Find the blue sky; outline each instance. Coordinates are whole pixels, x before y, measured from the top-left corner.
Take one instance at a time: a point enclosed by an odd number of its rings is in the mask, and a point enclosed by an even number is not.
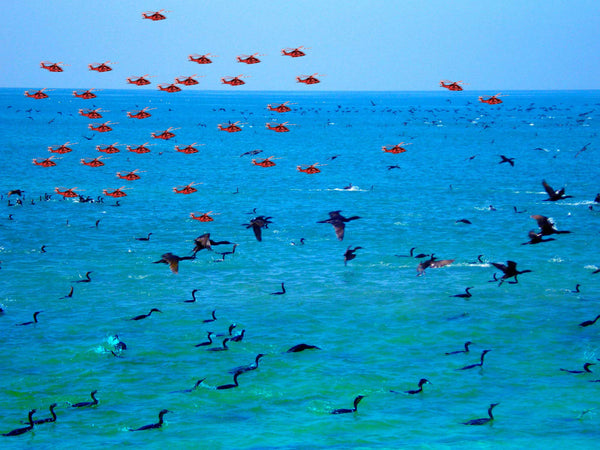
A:
[[[156,83],[172,83],[175,77],[198,74],[199,86],[184,89],[208,90],[437,90],[441,79],[465,81],[465,89],[495,92],[519,89],[600,89],[600,0],[496,0],[396,0],[270,0],[172,1],[12,0],[3,4],[4,19],[0,32],[0,87],[47,88],[127,88],[126,77],[150,74],[153,85],[141,89],[156,89]],[[235,88],[220,84],[220,77],[247,74],[246,85]],[[199,65],[188,61],[188,54],[217,54],[212,65]],[[167,20],[156,22],[142,19],[140,12],[167,9]],[[281,57],[281,48],[307,46],[305,58]],[[87,64],[115,61],[112,73],[89,72]],[[39,68],[39,62],[65,62],[64,73],[52,73]],[[236,55],[260,53],[261,64],[247,65],[236,62]],[[309,86],[296,83],[295,76],[322,74],[320,84]]]

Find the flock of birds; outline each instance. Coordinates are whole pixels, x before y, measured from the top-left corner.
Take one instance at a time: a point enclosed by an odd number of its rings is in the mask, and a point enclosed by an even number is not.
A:
[[[196,237],[189,255],[179,256],[171,252],[165,252],[153,263],[167,265],[172,273],[178,274],[181,262],[195,260],[200,251],[205,250],[221,255],[221,262],[228,256],[233,256],[239,243],[229,240],[213,240],[208,232]],[[551,218],[538,214],[534,214],[530,217],[536,221],[538,229],[528,232],[529,241],[521,243],[525,245],[535,245],[555,240],[559,235],[572,233],[567,230],[557,230]],[[517,270],[517,262],[509,260],[505,262],[494,262],[490,264],[501,273],[499,279],[494,272],[492,282],[516,284],[520,275],[533,272],[529,269]],[[456,259],[439,259],[432,254],[414,254],[415,248],[411,248],[409,255],[395,255],[419,259],[416,269],[417,276],[423,276],[426,270],[442,268],[453,263]],[[229,350],[228,344],[244,340],[245,329],[235,335],[235,324],[229,327],[228,334],[224,335],[220,346],[212,347],[216,333],[208,331],[206,341],[196,344],[195,347],[207,347],[207,351],[220,352]],[[341,210],[329,211],[329,217],[316,223],[332,225],[336,239],[343,242],[347,225],[362,218],[356,215],[345,217]],[[37,409],[32,409],[27,413],[27,426],[16,428],[3,434],[5,436],[18,436],[33,430],[35,426],[56,422],[57,418],[55,411],[58,403],[52,403],[49,408],[50,417],[41,419],[33,419]],[[230,369],[234,382],[211,387],[217,390],[231,390],[239,387],[239,377],[243,374],[258,369],[260,360],[267,354],[258,353],[253,363]],[[273,217],[265,215],[257,215],[241,226],[252,230],[255,239],[259,242],[263,240],[263,232],[272,222]],[[572,197],[565,194],[565,188],[556,190],[543,179],[541,184],[549,197],[544,200],[554,202]],[[24,189],[13,189],[7,193],[8,207],[22,205],[27,199]],[[83,203],[88,202],[103,201],[99,196],[97,200],[77,194],[74,187],[63,191],[56,187],[55,193],[67,198],[74,198]],[[122,358],[128,346],[116,336],[112,336],[109,352],[115,357]],[[487,411],[488,417],[474,419],[462,422],[466,425],[485,425],[494,421],[493,410],[500,403],[491,403]],[[166,409],[160,409],[157,422],[135,428],[129,428],[130,431],[142,431],[160,428],[164,423],[164,416],[172,411]],[[357,412],[359,404],[367,395],[357,395],[354,399],[352,408],[331,409],[330,414],[352,414]],[[69,408],[94,408],[101,404],[96,396],[99,391],[95,390],[90,393],[92,400],[70,404]],[[343,255],[344,266],[357,257],[357,252],[362,246],[348,246]],[[418,395],[423,393],[425,385],[432,384],[427,378],[421,378],[417,384],[417,388],[401,392],[407,395]],[[478,362],[461,367],[457,370],[481,369],[484,364],[484,357],[492,350],[486,349],[481,352]],[[316,345],[301,343],[288,349],[286,353],[295,353],[310,350],[320,350]],[[168,92],[177,92],[175,84],[195,84],[192,76],[181,80],[177,78],[171,88],[159,88]],[[143,13],[143,18],[156,21],[166,19],[163,11]],[[129,320],[138,321],[147,319],[154,313],[163,313],[159,308],[151,308],[148,313],[134,316]],[[281,50],[283,55],[294,57],[305,56],[301,48]],[[60,64],[43,62],[41,67],[54,73],[62,71]],[[19,326],[33,326],[39,323],[37,318],[44,311],[36,311],[33,315],[33,320],[15,324]],[[173,188],[176,193],[191,194],[197,191],[191,184],[183,187]],[[250,64],[260,63],[256,55],[238,57],[239,62]],[[89,128],[100,133],[111,131],[110,122],[95,126]],[[203,64],[211,63],[208,55],[190,56],[190,60]],[[472,342],[466,341],[463,349],[445,353],[448,355],[469,353]],[[204,385],[206,377],[198,380],[192,388],[175,392],[182,393],[189,393]],[[561,370],[572,373],[590,373],[594,363],[586,363],[582,370]],[[98,108],[94,110],[80,110],[80,115],[98,117],[102,111]],[[452,296],[467,300],[473,296],[472,286],[466,288],[464,293]],[[174,129],[170,128],[152,137],[169,140]],[[103,194],[114,197],[125,197],[124,188],[119,188],[111,193],[105,190]],[[514,167],[515,159],[501,154],[499,164],[507,164]],[[441,82],[441,86],[453,90],[462,90],[457,82]],[[223,78],[222,83],[234,85],[243,82],[240,77]],[[112,70],[107,62],[89,68],[100,72]],[[581,328],[594,325],[600,318],[599,314],[593,319],[580,323]],[[144,76],[128,82],[132,84],[144,85],[150,83]],[[92,283],[92,271],[88,271],[83,279],[75,281],[79,283]],[[84,98],[96,98],[95,94],[90,90],[83,93],[73,93]],[[212,248],[221,245],[231,245],[231,250],[219,252]],[[286,288],[282,281],[280,291],[272,292],[271,295],[286,295]],[[271,167],[275,164],[270,157],[262,161],[263,167]],[[47,167],[52,167],[57,164],[49,158],[43,164],[33,163]],[[218,320],[214,309],[210,317],[203,322],[210,323]],[[318,173],[317,164],[309,165],[315,170],[297,170],[308,173]],[[148,107],[132,115],[143,113],[141,118],[149,117]],[[149,233],[144,237],[137,237],[137,241],[149,241],[153,233]],[[131,180],[140,179],[135,170],[128,174]],[[72,285],[69,293],[61,298],[72,298],[75,291]],[[44,197],[40,196],[40,201],[52,199],[52,194],[45,193]],[[68,142],[62,146],[62,154],[69,153]],[[196,290],[194,290],[188,303],[196,302]],[[103,166],[99,158],[95,158],[92,166]],[[204,213],[204,221],[213,221],[208,212]],[[407,151],[399,144],[396,148],[396,152]],[[280,128],[274,131],[287,131],[282,123]],[[186,147],[190,153],[195,150],[192,145]],[[461,219],[462,224],[471,224],[467,219]],[[305,245],[303,237],[296,245]],[[41,90],[36,98],[44,98]],[[494,96],[496,100],[490,104],[502,103]],[[600,203],[600,193],[595,200]],[[275,129],[272,125],[267,124],[267,128]],[[313,84],[319,82],[317,80],[305,84]],[[389,165],[388,170],[398,167]],[[46,252],[44,245],[40,252]],[[14,220],[12,213],[8,219]],[[82,160],[82,164],[90,162]],[[593,271],[598,274],[600,269]],[[33,203],[35,199],[28,198]],[[0,314],[4,312],[0,307]],[[12,204],[14,198],[18,199]]]

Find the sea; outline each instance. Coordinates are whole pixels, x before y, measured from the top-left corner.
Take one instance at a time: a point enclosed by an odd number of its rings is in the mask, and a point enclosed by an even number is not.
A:
[[[92,100],[73,97],[72,89],[47,90],[48,99],[24,97],[25,89],[0,88],[0,261],[1,433],[26,426],[28,412],[35,408],[34,420],[50,417],[49,406],[56,402],[56,419],[21,435],[0,438],[1,448],[110,448],[295,449],[596,448],[600,435],[600,323],[579,326],[600,314],[599,194],[600,190],[600,91],[505,91],[496,105],[479,102],[497,92],[459,91],[397,92],[225,91],[161,92],[152,87],[95,91]],[[180,263],[177,274],[161,261],[166,253],[191,257],[196,238],[206,233],[217,243]],[[542,237],[545,242],[530,244],[529,231],[540,232],[533,214],[547,217],[561,233]],[[215,389],[233,382],[232,368],[253,363],[262,354],[257,368],[239,375],[237,388]],[[335,210],[348,219],[342,241],[327,221]],[[516,261],[520,276],[504,280],[497,265]],[[566,198],[550,202],[543,181],[557,191],[564,187]],[[167,409],[162,428],[129,431],[156,422],[160,410]],[[260,242],[254,235],[251,220],[267,218]],[[419,272],[418,264],[431,264],[431,257],[451,263]],[[486,417],[493,403],[493,419],[480,427],[464,423]],[[338,408],[352,409],[357,396],[364,396],[353,413],[331,414]],[[77,408],[71,405],[89,400],[96,390],[97,405]],[[243,340],[226,342],[228,350],[210,351],[243,331]],[[152,115],[142,120],[126,116],[143,109]],[[97,110],[103,118],[89,119],[78,111]],[[96,150],[112,144],[120,150],[112,155]],[[267,109],[284,103],[292,110],[281,113]],[[126,150],[144,144],[151,151],[141,154]],[[420,393],[409,394],[423,377],[427,382]],[[235,123],[242,130],[232,133],[218,129]],[[101,132],[89,128],[107,122],[111,131]],[[134,172],[140,179],[127,181],[116,176]],[[167,129],[175,135],[170,139],[153,138]],[[48,152],[63,145],[72,150],[62,154]],[[176,150],[191,145],[199,151],[187,154]],[[214,344],[199,347],[210,331]],[[99,167],[81,164],[101,156]],[[51,157],[51,168],[33,164]],[[289,353],[298,344],[317,347]],[[56,191],[74,191],[77,197],[64,197]],[[255,164],[267,158],[275,164],[267,167]],[[266,128],[284,124],[287,133]],[[316,174],[297,170],[316,166]],[[405,151],[385,152],[397,145]],[[176,193],[187,185],[192,193]],[[131,319],[159,309],[141,320]],[[345,261],[347,249],[356,257]]]

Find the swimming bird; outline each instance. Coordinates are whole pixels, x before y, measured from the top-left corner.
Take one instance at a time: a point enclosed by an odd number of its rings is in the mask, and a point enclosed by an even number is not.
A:
[[[336,414],[353,413],[357,411],[357,407],[360,402],[365,396],[361,395],[358,395],[354,400],[354,404],[353,402],[354,407],[351,409],[343,409],[345,408],[340,409],[336,409],[332,411],[331,410],[331,414]]]
[[[229,350],[227,343],[230,339],[229,338],[225,338],[222,343],[222,347],[216,347],[207,349],[207,351],[224,351]]]
[[[468,353],[469,351],[469,346],[473,343],[470,341],[468,341],[464,343],[464,350],[459,350],[450,352],[446,352],[445,355],[449,355],[463,353]]]
[[[76,282],[80,283],[85,282],[91,282],[90,273],[91,275],[92,271],[87,271],[85,275],[86,278],[85,279],[77,280]]]
[[[40,249],[41,254],[42,253],[46,253],[47,252],[46,249],[46,245],[42,245]]]
[[[494,415],[493,417],[492,410],[500,403],[494,403],[489,405],[488,412],[488,418],[482,418],[470,420],[466,422],[462,424],[469,425],[484,425],[494,420]]]
[[[348,247],[344,254],[344,263],[345,267],[347,265],[347,261],[354,259],[357,256],[354,254],[358,249],[362,249],[362,247],[358,246],[353,249],[351,249],[351,246],[348,246]]]
[[[548,183],[544,180],[543,179],[542,184],[549,197],[543,201],[557,201],[562,199],[571,198],[573,197],[569,195],[568,196],[563,194],[565,193],[565,188],[563,187],[559,190],[554,190],[550,185],[546,184]]]
[[[516,158],[510,158],[503,155],[499,155],[501,158],[501,162],[500,160],[499,164],[505,163],[509,163],[512,166],[514,167],[514,159]]]
[[[465,298],[469,298],[473,296],[472,295],[469,291],[474,288],[472,287],[468,287],[465,289],[465,293],[453,295],[451,297]]]
[[[581,286],[580,284],[576,284],[575,289],[570,292],[575,293],[580,293],[580,286]]]
[[[61,299],[66,298],[71,298],[73,295],[74,290],[73,286],[71,286],[70,291],[68,294],[62,297],[61,298]]]
[[[491,351],[492,350],[483,350],[483,351],[480,358],[480,362],[475,364],[470,364],[472,365],[465,366],[456,370],[466,370],[471,369],[477,367],[482,367],[484,362],[484,358],[487,353]]]
[[[33,415],[36,411],[36,409],[33,409],[29,411],[28,418],[29,425],[28,426],[15,429],[7,433],[3,433],[3,436],[15,436],[20,435],[32,430],[34,426],[33,417]]]
[[[431,384],[427,379],[421,378],[418,384],[418,389],[414,390],[412,390],[404,391],[404,393],[411,395],[417,394],[422,392],[423,390],[423,385],[426,384]]]
[[[454,222],[457,223],[461,223],[468,224],[472,224],[472,222],[467,219],[466,219],[462,218],[464,219],[459,219]]]
[[[164,409],[159,412],[159,419],[158,423],[151,424],[140,427],[136,429],[129,429],[129,431],[139,431],[151,429],[161,428],[164,422],[163,417],[165,414],[170,412],[172,412],[166,409]]]
[[[290,353],[299,352],[310,349],[321,349],[318,347],[313,345],[302,343],[294,346],[287,350],[286,353]]]
[[[98,404],[99,402],[97,398],[94,396],[97,394],[97,390],[93,390],[90,394],[93,401],[89,402],[81,402],[74,404],[70,405],[75,408],[88,407],[94,406]]]
[[[270,293],[270,295],[282,295],[286,293],[286,288],[285,290],[284,282],[281,283],[281,289],[283,290],[279,291]]]
[[[526,211],[527,210],[523,210],[519,211],[516,206],[513,206],[513,208],[514,212],[518,214],[525,213]]]
[[[243,340],[245,333],[245,329],[242,329],[241,333],[232,337],[230,340],[233,342],[240,342]]]
[[[316,223],[328,223],[333,225],[336,236],[340,242],[344,237],[345,227],[345,223],[353,220],[360,219],[360,216],[353,216],[346,218],[340,214],[341,210],[329,212],[330,219],[319,221]]]
[[[33,315],[33,321],[24,322],[22,323],[16,324],[16,326],[23,326],[30,325],[36,323],[38,323],[37,316],[44,311],[36,311]]]
[[[55,422],[57,418],[56,413],[55,415],[54,409],[57,405],[58,404],[54,403],[49,406],[49,410],[51,415],[52,416],[48,418],[40,419],[33,421],[33,424],[36,425],[47,423]]]
[[[255,357],[255,362],[247,365],[241,366],[239,366],[228,371],[230,373],[234,374],[240,372],[238,373],[243,373],[249,371],[256,370],[258,367],[259,361],[263,356],[264,358],[265,354],[260,353]]]
[[[553,222],[547,217],[540,215],[531,215],[530,217],[534,219],[537,223],[540,229],[540,234],[544,236],[555,234],[567,234],[572,232],[564,230],[560,231],[556,229]]]
[[[593,325],[597,322],[600,317],[600,315],[598,315],[592,320],[587,320],[579,324],[580,327],[585,327]]]
[[[161,312],[162,314],[162,311],[156,308],[152,308],[149,312],[148,314],[142,314],[134,317],[129,320],[134,320],[136,321],[144,319],[148,317],[154,312]]]
[[[173,391],[169,393],[187,393],[197,389],[198,387],[206,378],[202,378],[202,379],[197,380],[193,388],[186,389],[177,391]]]
[[[193,250],[193,255],[195,256],[197,252],[203,249],[208,249],[206,250],[212,251],[212,245],[233,244],[232,242],[228,241],[215,241],[210,239],[210,233],[206,233],[194,239],[195,246]]]
[[[199,289],[195,289],[191,291],[192,299],[187,300],[183,301],[189,303],[196,302],[196,298],[195,294],[198,290]]]
[[[236,247],[239,245],[234,243],[231,251],[221,252],[216,252],[222,256],[222,260],[224,260],[226,255],[232,255],[235,253]]]
[[[596,364],[592,363],[585,363],[583,367],[583,370],[570,370],[562,368],[559,370],[564,371],[570,373],[576,374],[587,373],[592,373],[592,372],[589,367]]]
[[[150,236],[154,233],[149,233],[148,232],[147,237],[136,237],[135,239],[139,241],[148,241],[150,240]]]
[[[211,313],[211,319],[207,319],[203,320],[203,323],[207,323],[212,322],[217,320],[215,313],[216,313],[216,310],[213,310]]]
[[[536,244],[556,240],[553,238],[543,239],[543,234],[541,233],[536,233],[535,231],[531,230],[528,234],[530,240],[527,242],[522,243],[521,245],[534,245]]]
[[[414,249],[415,251],[416,247],[412,247],[409,252],[409,255],[397,255],[397,254],[394,256],[401,257],[413,257],[419,259],[429,256],[431,256],[428,254],[420,253],[416,255],[414,253]]]
[[[255,236],[258,241],[262,241],[262,228],[268,228],[268,224],[273,223],[269,220],[273,217],[266,217],[261,215],[254,218],[250,220],[249,224],[242,224],[248,228],[252,228]]]
[[[438,268],[443,267],[452,263],[456,260],[454,259],[441,260],[437,260],[433,254],[430,257],[430,259],[422,262],[417,266],[417,276],[423,275],[427,268]]]
[[[497,263],[492,263],[492,265],[502,271],[504,275],[500,279],[499,286],[506,280],[510,278],[514,277],[515,281],[513,282],[507,282],[510,284],[514,284],[518,283],[517,275],[532,272],[531,270],[527,270],[519,271],[516,269],[517,263],[513,261],[507,261],[507,264]]]
[[[193,256],[180,257],[169,252],[162,255],[160,260],[152,262],[156,264],[161,263],[168,264],[170,269],[174,273],[178,274],[179,261],[186,260],[191,260],[195,259],[195,255]]]
[[[221,385],[216,387],[217,390],[223,390],[235,388],[239,386],[238,381],[238,379],[239,375],[243,372],[235,372],[233,376],[233,380],[234,382],[233,384],[229,384]]]
[[[195,347],[207,346],[212,344],[213,343],[212,336],[214,333],[209,331],[208,333],[207,331],[207,339],[209,340],[195,345]]]

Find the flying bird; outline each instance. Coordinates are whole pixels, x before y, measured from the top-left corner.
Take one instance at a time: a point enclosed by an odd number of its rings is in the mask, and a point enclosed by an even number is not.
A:
[[[174,254],[169,252],[162,255],[160,260],[152,262],[155,263],[161,263],[168,264],[170,269],[174,273],[178,273],[179,261],[184,260],[191,260],[195,259],[195,255],[193,256],[180,257]]]
[[[354,220],[362,218],[358,216],[353,216],[346,218],[340,214],[341,210],[329,212],[330,219],[316,222],[318,223],[328,223],[333,225],[338,240],[343,240],[344,236],[345,227],[345,223]]]
[[[549,185],[547,183],[544,179],[542,182],[543,186],[549,196],[550,197],[544,200],[545,201],[557,201],[562,199],[571,198],[573,197],[569,195],[568,196],[563,194],[565,194],[565,188],[563,187],[559,190],[555,190]]]
[[[266,217],[261,215],[254,218],[250,220],[249,224],[242,224],[248,228],[252,228],[256,238],[258,241],[262,241],[262,228],[268,228],[268,224],[273,223],[269,220],[273,217]]]

